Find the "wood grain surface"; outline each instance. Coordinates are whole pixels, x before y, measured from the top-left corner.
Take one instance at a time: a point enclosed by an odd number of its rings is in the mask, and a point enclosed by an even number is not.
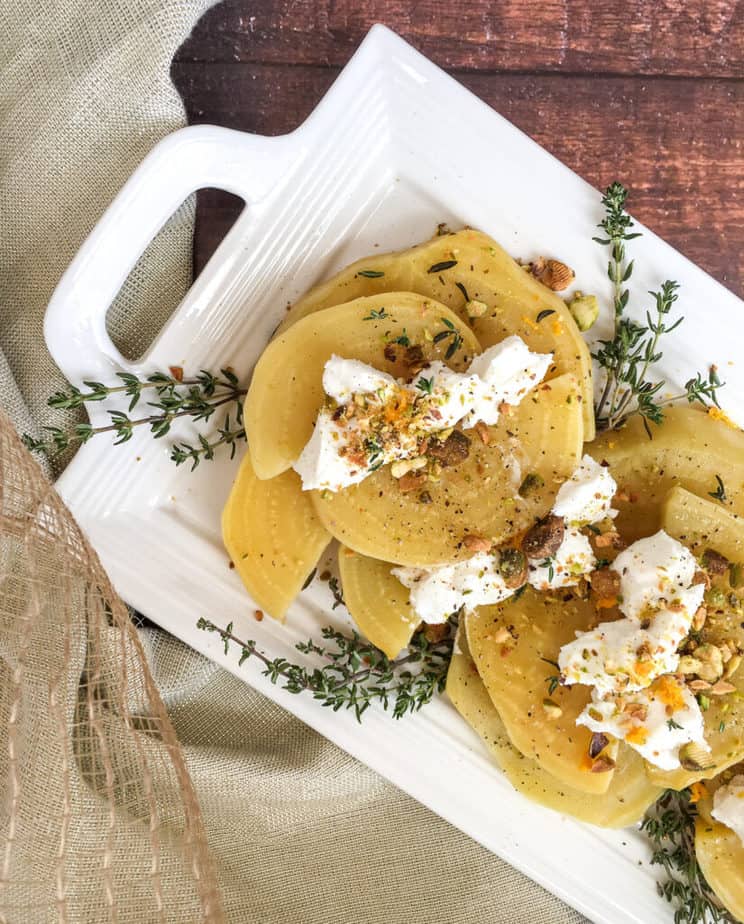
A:
[[[292,130],[310,113],[373,22],[383,21],[597,188],[617,178],[631,188],[631,212],[735,292],[744,294],[741,253],[744,242],[744,3],[733,0],[629,0],[620,4],[606,0],[452,0],[448,3],[395,0],[284,0],[280,2],[228,0],[209,11],[173,60],[172,78],[183,95],[190,122],[208,122],[273,136]],[[242,204],[227,195],[210,191],[200,194],[195,242],[195,268],[200,269],[236,216]]]

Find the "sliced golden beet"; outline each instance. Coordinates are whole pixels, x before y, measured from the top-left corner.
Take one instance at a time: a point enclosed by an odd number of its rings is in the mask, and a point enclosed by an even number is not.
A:
[[[563,300],[526,271],[489,236],[480,231],[466,229],[456,233],[436,237],[409,250],[375,255],[358,261],[313,289],[291,308],[279,329],[281,334],[298,320],[309,314],[359,297],[399,290],[411,291],[436,299],[460,314],[463,320],[470,323],[484,349],[511,334],[518,334],[533,351],[555,353],[556,374],[572,373],[580,383],[584,404],[585,438],[592,439],[594,426],[591,358],[586,344]],[[484,304],[486,311],[481,317],[470,317],[466,308],[466,298]]]
[[[461,650],[453,655],[447,678],[446,692],[458,711],[468,724],[480,735],[494,759],[516,790],[535,802],[583,821],[604,827],[621,828],[638,822],[646,810],[660,795],[661,789],[650,783],[646,777],[643,760],[631,749],[620,744],[616,771],[606,793],[595,795],[576,790],[560,782],[533,760],[522,755],[511,743],[505,727],[479,675],[462,633],[457,636]]]
[[[325,363],[334,354],[343,358],[360,360],[397,377],[409,375],[404,349],[395,349],[396,359],[387,347],[394,339],[405,336],[410,344],[420,346],[424,360],[443,359],[451,343],[450,338],[434,343],[431,337],[448,329],[444,324],[452,324],[463,343],[448,363],[454,370],[463,371],[481,348],[471,330],[450,310],[437,302],[404,291],[356,300],[304,318],[269,344],[256,365],[245,403],[245,423],[250,452],[256,474],[260,478],[270,478],[291,467],[310,438],[317,415],[324,399],[322,380]]]
[[[465,535],[478,535],[500,543],[524,529],[549,510],[561,483],[573,472],[581,456],[583,427],[580,401],[574,377],[565,375],[535,388],[512,412],[503,415],[495,427],[488,428],[489,440],[487,444],[472,430],[465,431],[471,439],[469,456],[464,461],[442,470],[440,480],[426,482],[419,490],[403,492],[386,465],[359,484],[336,493],[311,491],[320,519],[332,535],[361,554],[399,564],[425,566],[467,558],[472,554],[463,543]],[[521,497],[518,492],[527,474],[535,476]]]
[[[716,786],[708,784],[710,788],[709,794],[698,804],[699,814],[695,824],[695,851],[698,863],[705,878],[720,900],[735,919],[744,921],[744,844],[734,831],[711,817],[710,812],[712,805],[712,794]]]
[[[539,593],[528,587],[520,597],[494,606],[482,607],[466,617],[466,629],[469,648],[481,678],[503,722],[512,744],[524,755],[532,759],[560,782],[582,792],[597,794],[607,793],[614,771],[592,772],[592,762],[588,757],[591,734],[584,726],[576,726],[576,719],[590,700],[590,688],[586,686],[557,687],[550,693],[550,677],[558,674],[558,669],[547,662],[557,662],[560,647],[574,639],[576,631],[584,631],[597,620],[593,605],[565,591],[556,596]],[[544,706],[545,698],[550,698],[562,711],[555,717]]]
[[[250,455],[246,453],[222,515],[223,541],[237,572],[256,604],[274,618],[283,621],[286,609],[298,594],[331,538],[321,523],[307,494],[302,492],[299,476],[291,470],[269,480],[258,480],[253,470]]]
[[[653,439],[649,439],[641,419],[632,417],[623,429],[602,434],[586,449],[597,461],[608,461],[613,476],[621,489],[631,499],[618,501],[615,505],[620,511],[616,524],[622,535],[630,541],[653,534],[660,528],[662,505],[670,489],[678,485],[703,498],[718,490],[717,475],[724,481],[726,498],[722,506],[734,513],[744,516],[744,432],[735,429],[709,415],[701,408],[686,405],[666,408],[664,422],[660,425],[649,424]]]
[[[720,501],[698,496],[681,487],[675,487],[667,495],[661,508],[661,523],[666,532],[686,545],[698,558],[709,548],[724,556],[731,562],[744,562],[744,517],[723,506]]]
[[[698,769],[682,767],[672,771],[663,771],[651,764],[647,766],[648,777],[660,786],[680,790],[699,780],[710,779],[744,758],[744,666],[727,679],[738,691],[724,696],[708,695],[709,707],[704,711],[705,737],[712,750]],[[662,507],[662,526],[672,536],[685,543],[698,557],[709,548],[736,562],[744,562],[744,521],[721,506],[719,502],[700,498],[680,488],[673,488]],[[713,592],[707,594],[707,618],[700,637],[700,643],[717,646],[729,640],[744,650],[744,615],[740,601],[742,590],[735,593],[729,585],[728,574],[715,577]]]
[[[339,567],[345,602],[348,610],[363,635],[390,658],[395,658],[409,643],[420,621],[409,604],[409,591],[391,573],[391,564],[367,557],[341,546],[339,550]]]

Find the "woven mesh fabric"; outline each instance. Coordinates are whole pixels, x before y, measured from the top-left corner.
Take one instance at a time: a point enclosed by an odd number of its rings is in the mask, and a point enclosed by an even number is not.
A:
[[[46,922],[158,921],[319,922],[576,924],[582,917],[258,694],[166,634],[149,628],[135,632],[86,541],[3,415],[0,431],[0,920],[15,924]],[[46,407],[47,396],[65,384],[43,345],[42,324],[45,306],[62,272],[115,193],[154,142],[184,122],[183,108],[168,78],[170,59],[210,0],[4,0],[0,54],[0,402],[21,432],[75,420]],[[193,204],[187,201],[143,257],[108,315],[112,337],[129,356],[141,353],[189,284]]]

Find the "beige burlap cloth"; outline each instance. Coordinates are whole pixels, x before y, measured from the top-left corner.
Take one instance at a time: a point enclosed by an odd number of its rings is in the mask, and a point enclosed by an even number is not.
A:
[[[582,920],[573,911],[243,684],[162,632],[134,628],[82,536],[2,416],[0,431],[0,920],[15,924],[55,921],[86,922],[348,922],[497,922],[565,924]],[[51,420],[45,397],[64,384],[45,350],[41,329],[45,305],[64,268],[121,184],[156,140],[184,122],[183,108],[168,78],[170,59],[209,0],[3,0],[0,23],[0,401],[19,429],[29,431]],[[159,328],[189,283],[192,204],[186,204],[140,262],[109,316],[112,334],[125,351],[136,354]]]

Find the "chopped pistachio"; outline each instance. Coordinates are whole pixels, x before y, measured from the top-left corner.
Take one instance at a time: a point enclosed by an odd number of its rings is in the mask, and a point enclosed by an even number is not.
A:
[[[484,316],[488,311],[488,305],[482,301],[474,299],[471,299],[465,303],[465,310],[469,318],[479,318]]]
[[[695,659],[700,663],[700,667],[696,671],[698,677],[713,684],[723,675],[723,659],[721,651],[717,646],[710,644],[703,644],[698,647],[695,652]]]
[[[729,577],[729,583],[732,588],[737,589],[744,587],[744,564],[737,562],[733,562],[730,564]]]
[[[584,295],[581,291],[576,291],[572,298],[567,302],[567,306],[579,329],[582,332],[589,330],[597,320],[599,313],[599,305],[597,297],[593,295]]]

